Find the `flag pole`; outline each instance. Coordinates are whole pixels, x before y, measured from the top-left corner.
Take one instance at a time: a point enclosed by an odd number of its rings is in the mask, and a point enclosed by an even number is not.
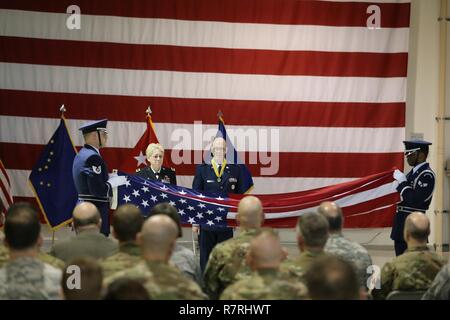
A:
[[[62,104],[60,108],[59,109],[60,113],[61,111],[61,118],[64,119],[64,114],[67,110],[64,104]],[[56,231],[52,230],[52,247],[54,246],[55,236],[55,232]],[[70,222],[69,227],[71,227],[71,223]],[[72,229],[73,231],[73,228]]]

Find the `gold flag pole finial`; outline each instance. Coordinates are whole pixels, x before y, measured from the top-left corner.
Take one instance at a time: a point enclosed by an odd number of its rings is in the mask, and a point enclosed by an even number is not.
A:
[[[150,116],[152,113],[151,106],[149,105],[146,111],[147,116]]]

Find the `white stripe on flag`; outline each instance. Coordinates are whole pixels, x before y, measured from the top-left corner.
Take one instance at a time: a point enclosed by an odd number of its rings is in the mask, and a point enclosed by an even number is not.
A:
[[[233,139],[233,144],[238,151],[261,152],[269,151],[278,152],[315,152],[378,153],[399,152],[403,151],[402,139],[394,139],[394,137],[402,137],[404,133],[404,127],[392,128],[345,128],[311,127],[239,126],[227,125],[227,132],[232,140],[233,136],[248,137],[255,136],[256,140],[250,143],[248,138],[243,140],[245,145]],[[46,144],[59,124],[59,119],[24,117],[0,116],[0,142],[9,143],[20,143],[42,145]],[[217,125],[203,125],[200,133],[193,124],[155,123],[155,127],[160,142],[166,149],[187,150],[208,150],[210,142],[217,132]],[[133,148],[134,144],[130,146],[130,141],[134,143],[139,140],[146,128],[146,122],[130,122],[108,121],[109,136],[108,147],[123,148]],[[84,142],[78,128],[87,120],[67,120],[69,132],[76,146],[82,146]],[[274,136],[274,144],[270,143],[272,133]],[[268,137],[263,140],[259,137]]]
[[[250,23],[239,23],[142,18],[135,18],[111,16],[99,16],[82,14],[82,26],[80,30],[73,31],[66,28],[67,13],[56,13],[13,10],[0,10],[0,35],[16,37],[71,40],[133,44],[155,44],[177,46],[252,49],[306,51],[352,52],[374,52],[395,53],[408,51],[409,28],[382,28],[373,30],[366,27],[347,27]]]
[[[52,92],[77,93],[135,96],[153,96],[181,98],[223,99],[269,101],[293,101],[383,103],[404,102],[406,97],[406,77],[401,77],[378,78],[374,77],[329,77],[307,76],[254,75],[242,74],[210,73],[167,71],[114,69],[108,68],[71,67],[9,63],[0,63],[0,89]]]

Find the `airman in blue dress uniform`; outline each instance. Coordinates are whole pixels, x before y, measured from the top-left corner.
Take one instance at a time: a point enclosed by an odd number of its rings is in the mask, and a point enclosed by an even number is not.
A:
[[[394,170],[394,179],[398,181],[397,191],[400,193],[401,201],[397,206],[397,211],[395,215],[391,234],[391,238],[394,242],[396,256],[400,255],[406,250],[407,245],[403,237],[403,232],[405,221],[408,215],[413,212],[420,212],[424,213],[428,209],[432,199],[435,183],[435,175],[426,161],[428,154],[430,142],[419,140],[411,140],[409,141],[404,141],[405,147],[405,154],[408,163],[413,169],[406,175],[398,170]]]
[[[84,147],[79,151],[74,160],[72,170],[73,178],[78,194],[79,202],[86,201],[93,203],[98,209],[101,215],[102,222],[101,231],[105,236],[109,236],[110,230],[109,215],[110,201],[112,194],[112,188],[125,184],[127,178],[120,176],[109,175],[107,166],[100,154],[100,149],[106,145],[107,139],[107,119],[104,119],[84,124],[79,130],[82,131],[85,143]]]
[[[198,191],[205,191],[218,193],[222,196],[226,197],[230,193],[242,194],[246,191],[243,186],[243,177],[239,166],[235,164],[227,164],[225,157],[226,151],[226,141],[221,137],[217,137],[213,142],[211,149],[213,157],[210,163],[205,163],[197,166],[192,188]],[[200,254],[200,266],[203,273],[210,254],[215,245],[233,237],[233,228],[225,227],[207,226],[203,225],[200,228],[199,240]]]

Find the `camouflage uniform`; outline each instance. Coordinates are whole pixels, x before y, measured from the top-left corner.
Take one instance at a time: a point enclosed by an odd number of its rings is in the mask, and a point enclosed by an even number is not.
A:
[[[355,242],[351,241],[347,239],[341,234],[330,234],[329,238],[324,249],[325,253],[336,255],[353,264],[355,267],[362,287],[367,287],[366,283],[368,275],[367,272],[367,268],[372,265],[372,261],[370,256],[365,248],[359,244]]]
[[[119,252],[113,255],[108,257],[100,262],[101,266],[103,270],[103,274],[104,278],[111,276],[119,271],[126,270],[135,266],[142,261],[140,247],[136,243],[132,242],[128,242],[119,244]]]
[[[384,265],[381,272],[381,288],[372,290],[372,294],[375,299],[385,299],[390,292],[395,290],[406,291],[427,290],[438,272],[445,263],[443,259],[435,253],[430,251],[427,246],[420,246],[407,250],[401,255],[393,259],[393,261]]]
[[[421,299],[426,300],[450,300],[450,264],[446,264],[440,271],[435,278],[433,282],[428,290]]]
[[[170,263],[182,271],[184,275],[185,275],[190,279],[194,281],[201,286],[203,282],[202,280],[202,276],[198,258],[194,255],[193,251],[180,245],[176,243],[175,247],[170,260]]]
[[[32,300],[37,300],[60,299],[60,292],[62,271],[42,262],[37,259],[29,257],[23,257],[7,263],[4,267],[0,269],[0,299],[15,300],[21,299]]]
[[[256,271],[250,276],[235,283],[226,288],[220,298],[222,300],[290,300],[307,299],[307,288],[300,282],[293,281],[288,278],[284,278],[278,269],[262,269]]]
[[[323,252],[318,252],[306,250],[300,254],[297,258],[293,259],[288,259],[282,262],[280,269],[282,273],[289,277],[293,277],[302,281],[305,273],[313,261],[317,258],[326,254]]]
[[[48,254],[41,251],[40,251],[37,257],[37,259],[54,267],[63,270],[65,266],[64,262],[61,260]],[[0,267],[3,267],[9,260],[9,252],[7,248],[1,245],[0,246]]]
[[[133,268],[119,272],[104,280],[106,287],[115,280],[124,277],[140,280],[149,293],[150,299],[155,300],[201,300],[206,299],[206,296],[195,282],[186,278],[178,269],[164,262],[150,261],[143,261]]]
[[[204,279],[206,291],[212,299],[217,299],[225,288],[234,282],[236,274],[241,265],[241,261],[235,255],[233,266],[229,265],[237,248],[241,247],[240,252],[241,258],[245,257],[250,241],[262,231],[262,229],[243,229],[237,236],[216,245],[210,255],[204,274]]]

